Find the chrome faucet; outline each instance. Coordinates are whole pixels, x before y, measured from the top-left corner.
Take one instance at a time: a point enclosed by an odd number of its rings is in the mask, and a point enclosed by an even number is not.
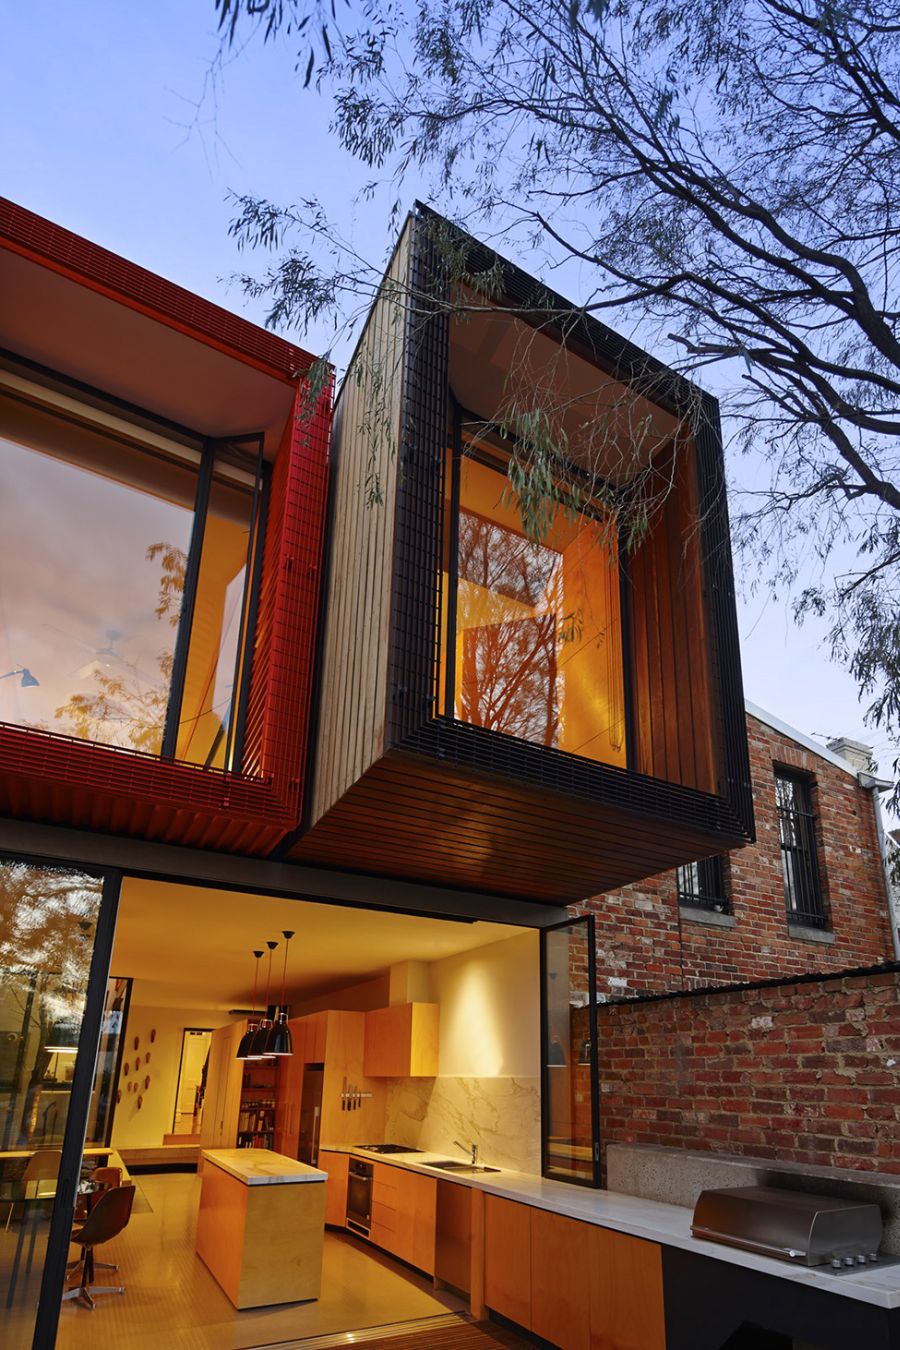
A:
[[[479,1148],[478,1144],[473,1142],[470,1146],[464,1144],[459,1141],[454,1141],[454,1144],[465,1152],[470,1152],[472,1165],[477,1167],[479,1160]]]

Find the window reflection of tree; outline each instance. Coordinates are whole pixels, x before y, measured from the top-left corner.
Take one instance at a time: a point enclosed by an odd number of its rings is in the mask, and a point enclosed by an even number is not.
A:
[[[0,1057],[0,1146],[5,1149],[27,1147],[33,1143],[60,1143],[65,1120],[68,1084],[48,1079],[53,1053],[47,1048],[54,1023],[72,1020],[76,1034],[81,1021],[102,887],[100,880],[61,869],[0,861],[0,1033],[4,1053]],[[51,1115],[41,1101],[46,1090],[55,1109]]]
[[[458,715],[466,722],[546,745],[556,744],[559,727],[559,703],[557,687],[557,623],[554,605],[560,557],[555,550],[543,547],[473,512],[461,508],[459,518],[457,629],[461,639],[462,665]],[[539,608],[544,612],[538,614],[522,612]]]
[[[53,713],[60,730],[79,739],[153,753],[160,751],[168,705],[173,664],[173,644],[164,646],[155,659],[158,675],[151,675],[116,651],[111,651],[109,667],[96,665],[91,673],[95,688],[90,692],[75,692]],[[150,546],[146,552],[147,561],[160,563],[160,575],[155,617],[176,631],[180,618],[187,563],[187,554],[176,546],[161,542]]]

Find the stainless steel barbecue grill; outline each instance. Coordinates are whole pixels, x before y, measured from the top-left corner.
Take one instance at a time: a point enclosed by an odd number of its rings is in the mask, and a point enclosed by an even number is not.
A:
[[[704,1190],[696,1201],[691,1230],[695,1237],[722,1243],[807,1266],[830,1265],[835,1271],[876,1264],[882,1236],[882,1218],[878,1205],[801,1192],[752,1186]]]

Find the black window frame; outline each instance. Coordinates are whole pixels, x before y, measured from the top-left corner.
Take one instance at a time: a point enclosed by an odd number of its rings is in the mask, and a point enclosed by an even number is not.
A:
[[[725,914],[732,914],[732,906],[728,889],[724,854],[719,854],[675,868],[678,905],[683,908]]]
[[[51,390],[71,394],[90,407],[124,415],[139,429],[155,430],[187,444],[200,453],[191,533],[161,748],[152,758],[177,762],[175,753],[182,706],[211,485],[217,458],[238,464],[254,475],[248,559],[241,605],[242,620],[237,644],[234,687],[238,697],[230,712],[226,735],[225,772],[239,774],[242,768],[244,730],[249,692],[271,472],[264,458],[265,432],[257,431],[217,438],[209,437],[109,393],[0,347],[0,366],[14,373],[18,372]],[[105,748],[121,752],[123,747],[113,745]],[[104,746],[104,741],[85,743]]]
[[[830,929],[830,913],[823,890],[819,853],[817,819],[813,797],[815,779],[811,775],[776,764],[774,768],[775,794],[781,868],[787,922],[802,927],[826,930]],[[792,802],[788,805],[783,799],[789,787]]]

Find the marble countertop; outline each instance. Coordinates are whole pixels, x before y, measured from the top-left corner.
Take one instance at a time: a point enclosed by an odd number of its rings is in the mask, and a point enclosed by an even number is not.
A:
[[[219,1150],[204,1150],[201,1155],[202,1159],[220,1168],[245,1184],[253,1186],[327,1181],[327,1172],[318,1169],[270,1150],[260,1149],[223,1149]]]
[[[829,1268],[800,1266],[736,1248],[694,1238],[691,1232],[692,1209],[609,1191],[601,1191],[503,1169],[491,1173],[473,1174],[446,1172],[425,1165],[432,1161],[447,1161],[447,1155],[427,1152],[383,1155],[355,1147],[322,1145],[319,1153],[340,1152],[472,1187],[493,1195],[718,1260],[891,1310],[900,1306],[900,1264],[868,1267],[835,1275]]]

